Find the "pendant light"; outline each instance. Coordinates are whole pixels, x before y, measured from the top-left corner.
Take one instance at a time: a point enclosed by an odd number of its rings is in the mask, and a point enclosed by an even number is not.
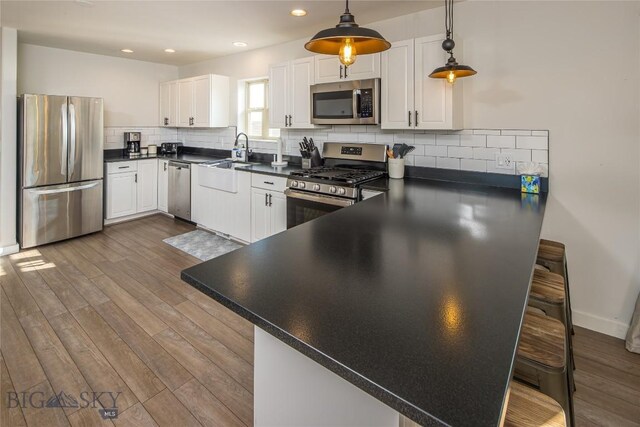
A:
[[[349,2],[346,0],[345,12],[341,15],[339,23],[336,27],[323,30],[317,33],[310,41],[305,44],[305,48],[311,52],[332,55],[338,55],[341,63],[346,67],[352,65],[356,59],[356,55],[363,54],[370,54],[384,51],[390,48],[391,44],[380,35],[377,31],[370,29],[361,27],[355,23],[355,19],[349,10]]]
[[[446,64],[442,67],[437,68],[428,76],[432,78],[445,78],[449,83],[453,84],[457,78],[460,78],[475,75],[477,72],[472,68],[468,66],[459,64],[453,55],[453,50],[455,46],[455,43],[453,39],[453,0],[445,0],[445,19],[446,39],[442,42],[442,47],[450,56]]]

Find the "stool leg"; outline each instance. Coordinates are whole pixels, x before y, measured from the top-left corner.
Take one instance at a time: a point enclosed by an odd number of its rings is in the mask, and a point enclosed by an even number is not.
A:
[[[538,373],[540,391],[556,400],[564,409],[568,426],[575,427],[572,397],[572,394],[570,390],[568,369],[565,369],[565,371],[561,373],[552,373],[541,371]]]

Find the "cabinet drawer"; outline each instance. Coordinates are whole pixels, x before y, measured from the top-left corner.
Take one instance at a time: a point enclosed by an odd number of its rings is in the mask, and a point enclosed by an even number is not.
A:
[[[107,163],[107,174],[111,174],[128,172],[137,171],[137,161],[123,161],[119,162],[115,162]]]
[[[252,173],[252,187],[265,189],[274,191],[283,192],[286,187],[286,183],[287,179],[283,177],[261,174]]]

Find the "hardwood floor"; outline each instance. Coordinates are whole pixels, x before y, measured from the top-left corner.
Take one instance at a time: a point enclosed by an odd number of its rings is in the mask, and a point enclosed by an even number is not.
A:
[[[193,230],[194,226],[159,215],[134,221],[107,227],[103,232],[26,251],[0,259],[1,342],[0,355],[1,426],[91,426],[95,425],[138,426],[253,426],[253,328],[251,324],[179,280],[179,271],[200,261],[162,242],[164,238]],[[575,395],[577,426],[640,426],[640,355],[627,352],[621,340],[576,327],[575,348],[577,391]],[[37,408],[9,405],[8,392],[41,392],[46,399],[54,394],[62,390],[82,403],[80,396],[103,392],[120,393],[115,400],[120,414],[113,421],[103,420],[94,407]],[[96,407],[112,408],[112,396],[105,393],[95,398]]]

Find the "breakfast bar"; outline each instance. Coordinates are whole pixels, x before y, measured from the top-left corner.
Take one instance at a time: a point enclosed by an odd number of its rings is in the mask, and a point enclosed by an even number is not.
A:
[[[323,417],[332,424],[357,425],[398,425],[398,413],[424,426],[497,426],[502,423],[545,210],[546,195],[521,194],[518,190],[422,179],[382,180],[377,188],[386,190],[380,195],[183,271],[182,279],[255,325],[255,425],[296,424],[296,416]]]

